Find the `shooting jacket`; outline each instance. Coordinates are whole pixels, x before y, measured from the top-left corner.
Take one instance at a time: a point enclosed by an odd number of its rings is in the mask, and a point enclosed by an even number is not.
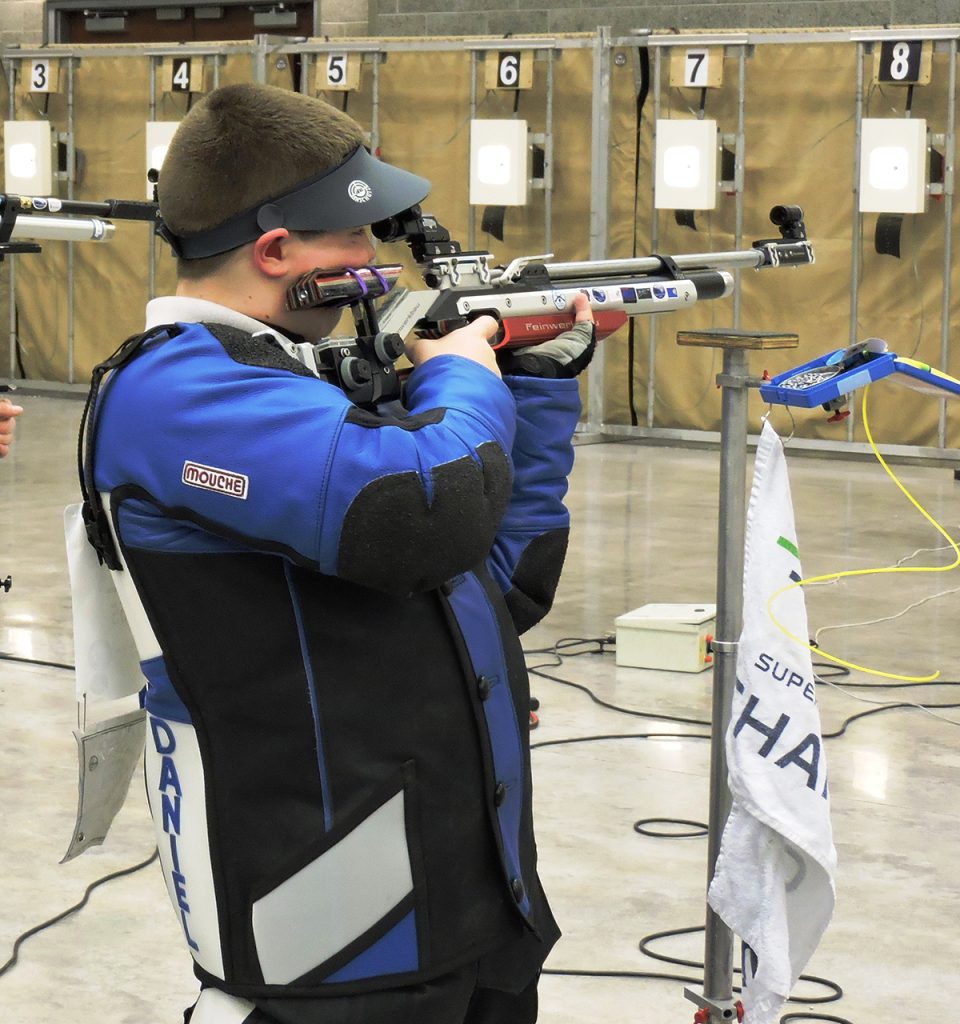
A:
[[[576,380],[500,379],[471,360],[439,356],[412,372],[405,388],[406,416],[365,412],[285,353],[283,337],[234,313],[202,302],[210,323],[184,323],[148,342],[104,384],[94,425],[95,481],[106,502],[125,567],[146,617],[138,628],[148,717],[147,785],[168,890],[202,982],[247,997],[340,995],[414,983],[479,960],[481,982],[516,992],[530,982],[559,934],[538,881],[532,825],[528,743],[529,691],[518,635],[549,610],[564,556],[569,518],[563,506],[579,404]],[[168,323],[171,310],[195,311],[195,301],[156,299],[151,317]]]

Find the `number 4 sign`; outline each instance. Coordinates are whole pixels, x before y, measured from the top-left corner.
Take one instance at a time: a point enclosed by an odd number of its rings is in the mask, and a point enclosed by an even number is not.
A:
[[[202,57],[174,57],[164,62],[162,87],[162,91],[188,94],[203,92],[204,70],[204,61]]]
[[[707,88],[719,88],[722,84],[723,62],[723,47],[702,47],[683,49],[678,47],[672,50],[670,68],[670,87]]]

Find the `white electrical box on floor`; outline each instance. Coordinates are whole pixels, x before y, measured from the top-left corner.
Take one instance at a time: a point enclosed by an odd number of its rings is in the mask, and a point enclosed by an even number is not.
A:
[[[707,648],[715,632],[716,605],[712,604],[648,604],[617,617],[615,621],[616,631],[616,665],[621,666],[696,673],[712,666],[712,656]]]

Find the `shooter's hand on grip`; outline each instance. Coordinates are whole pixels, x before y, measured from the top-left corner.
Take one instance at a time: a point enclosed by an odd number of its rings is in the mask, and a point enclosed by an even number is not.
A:
[[[495,336],[499,328],[497,321],[492,316],[483,315],[464,326],[440,338],[435,339],[423,338],[412,338],[405,343],[406,354],[415,367],[438,355],[452,354],[478,362],[499,376],[501,376],[495,353],[490,344],[490,340]]]
[[[502,372],[507,375],[552,378],[575,378],[590,364],[596,345],[596,332],[592,310],[587,296],[581,292],[574,300],[575,322],[572,328],[555,338],[537,345],[499,350],[497,356]]]

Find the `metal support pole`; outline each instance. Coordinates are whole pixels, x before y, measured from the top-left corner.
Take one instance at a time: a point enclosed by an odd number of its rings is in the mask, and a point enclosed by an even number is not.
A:
[[[383,57],[379,51],[371,53],[372,69],[371,106],[371,143],[374,153],[379,152],[380,144],[380,68]]]
[[[731,798],[727,782],[725,740],[736,679],[736,652],[742,621],[742,590],[746,512],[746,449],[748,418],[747,385],[748,354],[743,349],[724,349],[723,366],[717,577],[717,607],[712,709],[708,857],[708,882],[713,877],[723,829],[731,806]],[[730,930],[708,905],[705,919],[704,998],[716,1006],[732,1001],[732,962],[733,938]]]
[[[717,328],[703,331],[678,332],[678,343],[723,349],[723,369],[718,381],[722,389],[718,518],[716,637],[712,643],[714,655],[711,738],[707,877],[707,889],[714,876],[723,832],[731,807],[725,744],[736,683],[738,642],[742,627],[744,555],[747,502],[746,479],[749,387],[756,383],[748,377],[749,350],[798,347],[799,341],[797,334],[770,334]],[[710,1024],[736,1019],[737,1006],[733,998],[733,932],[707,903],[705,921],[704,980],[702,993],[685,988],[685,996],[709,1013]]]
[[[738,114],[735,149],[734,187],[735,191],[735,230],[734,249],[740,249],[742,244],[744,205],[745,124],[746,59],[747,53],[747,45],[739,46],[738,107]],[[733,327],[739,329],[741,322],[742,287],[740,275],[737,274],[733,299]]]
[[[156,266],[157,262],[156,237],[152,229],[148,234],[147,242],[148,270],[148,298],[152,300],[156,295]],[[149,59],[149,121],[157,121],[157,86],[156,77],[159,58],[152,56]]]
[[[862,215],[859,210],[859,190],[863,109],[865,43],[857,42],[855,125],[853,180],[852,188],[853,196],[853,219],[851,257],[851,291],[848,345],[856,343],[858,332],[859,286],[863,231]],[[847,440],[852,442],[854,434],[854,410],[851,404],[851,414],[847,421]]]
[[[269,48],[269,42],[267,34],[258,34],[254,37],[253,64],[253,77],[255,82],[259,84],[266,84],[267,76],[267,59]]]
[[[67,382],[71,384],[75,383],[75,250],[73,242],[67,241]],[[74,183],[76,154],[75,137],[75,60],[69,57],[66,62],[68,75],[67,98],[67,198],[72,200],[74,196]]]
[[[948,97],[947,123],[945,136],[943,197],[944,217],[944,252],[941,319],[940,367],[945,371],[949,370],[952,257],[952,237],[954,177],[956,133],[956,99],[958,46],[956,38],[949,42]],[[938,440],[940,448],[947,448],[947,401],[941,398],[940,404],[938,430]]]
[[[297,85],[298,92],[303,95],[309,95],[310,91],[310,83],[313,66],[313,55],[308,53],[302,53],[300,56],[300,70],[299,81]]]
[[[553,135],[554,50],[547,50],[545,57],[547,65],[546,74],[546,96],[544,150],[544,252],[552,252],[552,209],[553,187],[553,158],[554,154]]]
[[[655,420],[656,383],[656,346],[658,326],[658,316],[654,314],[648,318],[648,367],[646,423],[648,428],[653,428]],[[658,46],[654,50],[654,68],[652,74],[654,87],[653,131],[652,152],[656,154],[656,141],[657,137],[656,126],[660,116],[661,104],[662,48]],[[659,214],[655,200],[655,174],[651,172],[651,252],[657,252],[659,245]]]
[[[591,184],[590,260],[604,259],[607,255],[609,210],[609,143],[610,121],[611,55],[610,28],[600,26],[597,31],[593,47]],[[604,366],[607,349],[601,344],[592,362],[589,374],[588,399],[588,427],[599,430],[604,421]]]
[[[480,51],[470,50],[470,83],[469,116],[471,125],[477,114],[477,98],[478,94],[477,83],[477,68]],[[474,251],[476,247],[476,236],[475,209],[469,202],[468,195],[468,218],[467,247],[469,251]]]
[[[17,361],[18,339],[17,334],[16,279],[16,255],[7,256],[8,276],[9,322],[9,373],[11,380],[17,377]],[[19,62],[8,59],[6,68],[8,91],[8,120],[15,120],[16,114],[15,92],[16,84],[16,70]]]

